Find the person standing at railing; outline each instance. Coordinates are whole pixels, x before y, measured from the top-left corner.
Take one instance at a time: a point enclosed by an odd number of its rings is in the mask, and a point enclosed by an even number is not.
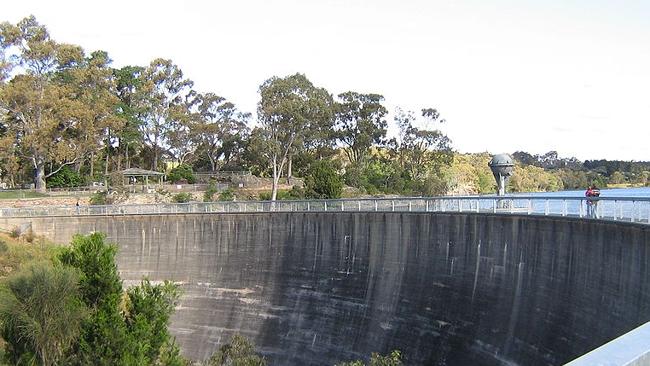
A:
[[[593,218],[597,218],[597,210],[598,198],[600,194],[600,190],[594,185],[592,185],[585,191],[587,210],[587,217]]]
[[[79,199],[77,199],[76,204],[76,214],[79,215],[80,213],[80,206]]]

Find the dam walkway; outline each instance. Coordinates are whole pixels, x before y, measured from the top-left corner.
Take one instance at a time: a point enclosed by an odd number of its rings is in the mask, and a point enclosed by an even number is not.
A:
[[[78,216],[89,216],[138,215],[162,214],[211,213],[303,212],[436,212],[487,213],[511,215],[560,216],[650,224],[650,197],[602,197],[590,203],[586,198],[572,197],[548,197],[513,195],[511,196],[466,196],[418,197],[313,200],[272,201],[229,201],[207,202],[111,205],[75,206],[45,206],[14,208],[0,208],[0,217]]]

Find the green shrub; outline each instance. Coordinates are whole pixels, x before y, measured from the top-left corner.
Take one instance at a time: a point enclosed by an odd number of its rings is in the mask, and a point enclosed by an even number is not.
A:
[[[0,239],[0,254],[3,254],[7,252],[9,248],[6,242]]]
[[[181,192],[172,196],[172,200],[177,203],[186,203],[191,201],[192,197],[191,193],[187,192]]]
[[[167,179],[173,183],[177,183],[183,181],[187,182],[189,184],[194,184],[196,181],[193,171],[192,167],[186,164],[182,164],[170,170],[170,172],[167,175]]]
[[[233,190],[229,188],[220,193],[219,196],[219,201],[232,201],[235,199],[235,195]]]
[[[295,186],[290,190],[278,190],[276,200],[294,200],[303,199],[305,196],[304,190],[299,187]],[[259,200],[266,201],[271,200],[272,192],[268,191],[269,192],[261,192],[258,194]]]
[[[155,285],[145,278],[141,282],[139,286],[132,286],[124,290],[116,265],[117,246],[105,242],[105,236],[99,232],[85,236],[75,235],[70,246],[63,248],[57,257],[64,268],[73,267],[80,271],[82,275],[78,287],[81,294],[81,299],[91,310],[90,319],[84,323],[75,345],[63,364],[68,365],[156,365],[179,366],[187,364],[181,357],[168,330],[169,320],[180,294],[178,286],[168,281]]]
[[[73,170],[68,166],[65,166],[55,174],[50,177],[46,179],[47,187],[50,188],[64,188],[77,187],[83,185],[83,180],[79,173],[78,173]]]
[[[255,352],[255,347],[253,343],[246,338],[238,334],[234,334],[229,343],[221,346],[203,365],[208,366],[235,365],[248,366],[263,366],[267,365],[266,360]]]
[[[306,195],[309,198],[327,199],[340,198],[343,190],[343,180],[334,167],[331,162],[322,160],[312,164],[305,179]]]
[[[367,364],[359,360],[338,364],[337,366],[392,366],[403,366],[401,351],[395,350],[389,354],[385,356],[377,353],[372,353],[370,360]]]
[[[211,202],[214,200],[214,196],[218,191],[215,184],[212,182],[210,182],[205,192],[204,191],[203,200],[205,202]]]
[[[89,204],[92,205],[107,205],[112,203],[107,191],[100,191],[92,194],[89,200]]]
[[[19,237],[21,233],[19,227],[15,227],[10,230],[9,235],[10,237],[15,239]]]

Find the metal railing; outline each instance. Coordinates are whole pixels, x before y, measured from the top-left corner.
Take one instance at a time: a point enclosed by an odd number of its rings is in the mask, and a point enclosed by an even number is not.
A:
[[[375,211],[420,212],[462,212],[575,217],[632,222],[650,224],[650,197],[632,197],[600,198],[591,202],[584,198],[524,196],[469,196],[451,197],[418,197],[322,200],[270,201],[238,201],[195,203],[140,204],[96,206],[45,206],[18,208],[0,208],[0,217],[72,216],[77,215],[118,215],[151,214],[209,213],[299,212],[345,212],[358,211],[371,212]]]

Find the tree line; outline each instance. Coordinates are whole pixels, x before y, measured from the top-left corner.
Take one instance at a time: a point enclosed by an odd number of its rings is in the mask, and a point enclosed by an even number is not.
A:
[[[0,175],[10,186],[32,181],[37,190],[45,190],[49,180],[61,172],[72,172],[85,181],[100,180],[111,172],[133,167],[164,171],[168,162],[189,165],[195,170],[251,170],[255,175],[273,178],[272,200],[277,197],[277,188],[281,178],[291,179],[295,172],[302,174],[317,161],[324,162],[331,168],[345,173],[346,183],[358,187],[384,187],[397,181],[406,190],[425,191],[427,179],[436,178],[437,168],[451,162],[451,141],[436,126],[443,121],[437,109],[425,108],[418,112],[397,110],[393,121],[399,129],[399,137],[387,139],[388,115],[382,94],[349,91],[335,95],[315,85],[302,73],[282,77],[274,76],[260,84],[256,118],[214,92],[199,92],[177,64],[165,59],[155,59],[149,65],[114,68],[106,51],[85,52],[80,46],[56,42],[34,17],[30,16],[15,24],[5,22],[0,25]]]
[[[13,188],[31,182],[38,191],[50,186],[82,185],[102,180],[112,172],[134,167],[168,172],[176,164],[178,171],[247,170],[260,177],[272,178],[273,186],[268,199],[278,199],[278,184],[285,178],[289,184],[294,175],[307,178],[312,186],[310,197],[330,198],[340,196],[343,183],[361,194],[438,195],[449,193],[493,193],[495,185],[487,165],[488,154],[462,154],[452,151],[451,140],[440,130],[445,121],[435,108],[422,108],[416,112],[397,108],[390,119],[383,95],[350,91],[335,95],[311,82],[304,74],[270,77],[258,87],[259,98],[255,115],[241,110],[230,101],[214,92],[199,92],[174,61],[156,58],[148,65],[113,68],[108,52],[103,51],[85,52],[80,46],[56,42],[32,15],[15,24],[0,23],[0,179]],[[650,163],[562,158],[554,151],[539,155],[518,151],[513,153],[517,166],[510,191],[532,191],[582,188],[590,184],[648,184]],[[392,123],[397,134],[391,139],[386,132]]]

